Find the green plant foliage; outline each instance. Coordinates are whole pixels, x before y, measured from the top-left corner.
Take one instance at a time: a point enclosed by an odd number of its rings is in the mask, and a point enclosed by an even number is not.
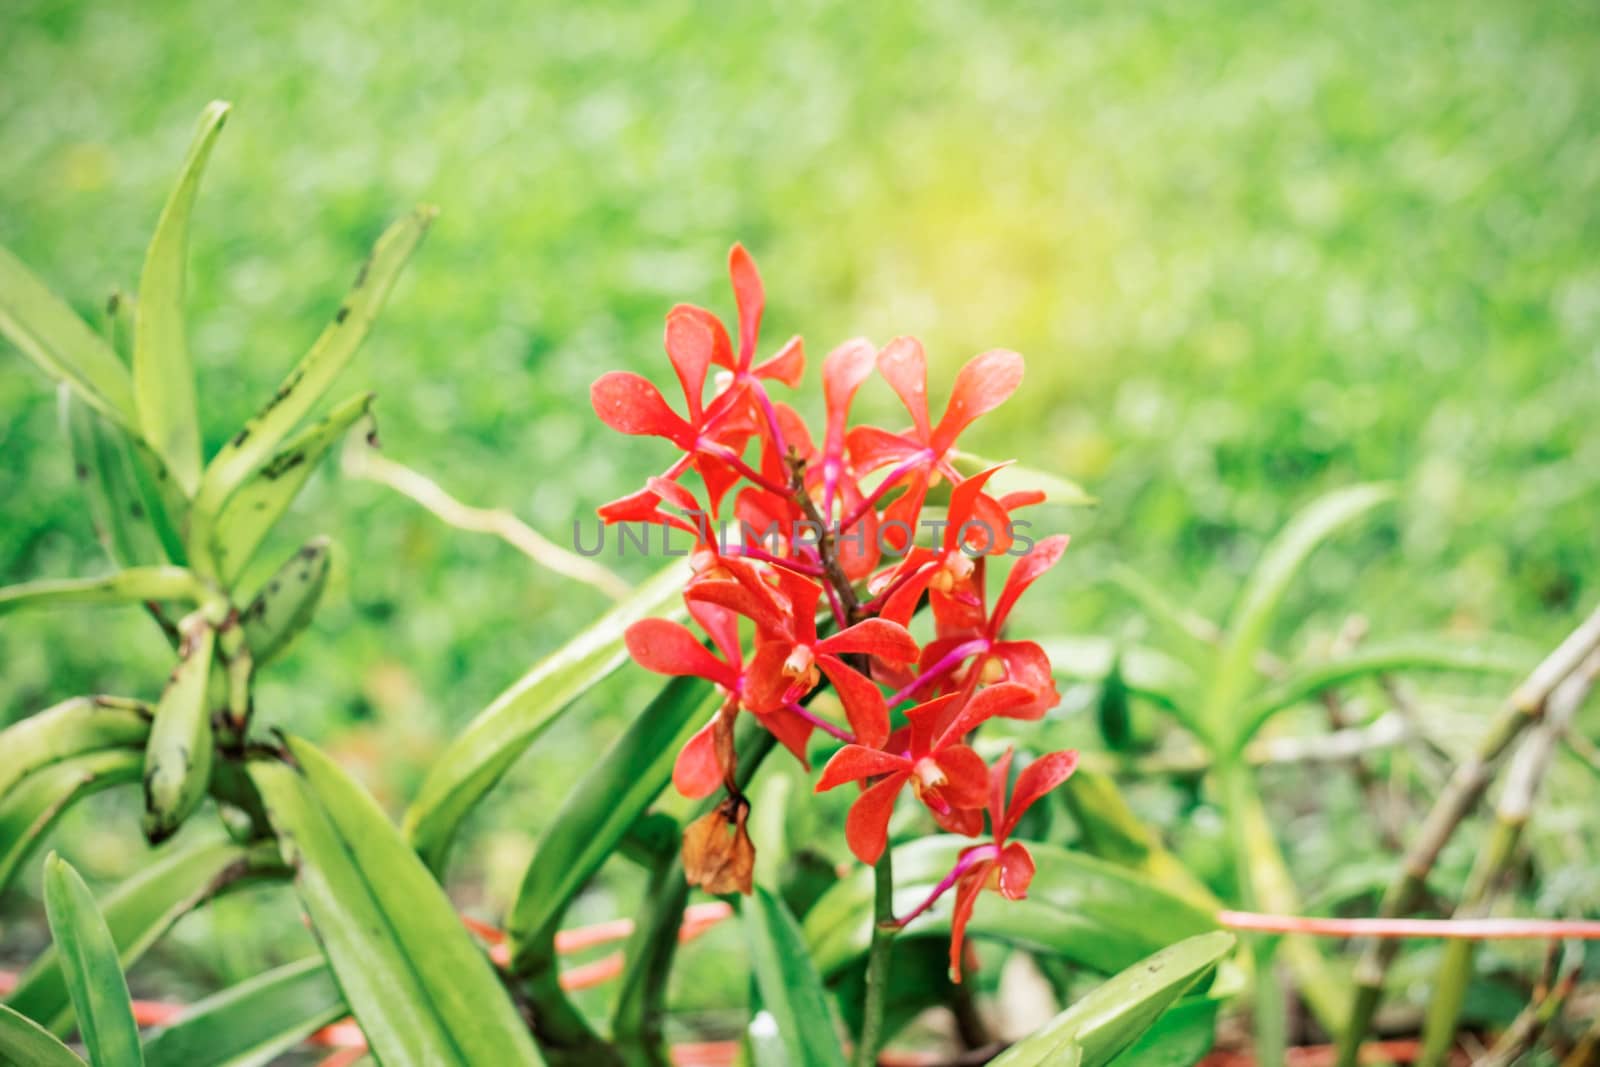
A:
[[[62,961],[62,968],[77,1020],[79,1033],[93,1063],[107,1067],[139,1067],[143,1062],[139,1032],[133,1016],[129,992],[112,937],[86,885],[71,866],[53,854],[45,862],[44,893],[51,934]]]
[[[1067,1047],[1076,1047],[1084,1067],[1099,1067],[1110,1062],[1157,1022],[1163,1013],[1215,967],[1234,948],[1235,940],[1231,934],[1215,932],[1184,939],[1125,970],[1081,998],[1036,1033],[1017,1043],[992,1062],[998,1067],[1046,1067],[1061,1061]]]
[[[799,925],[780,899],[762,886],[742,906],[743,924],[760,1007],[747,1027],[756,1063],[762,1067],[842,1067],[844,1060],[831,1006],[806,947]]]
[[[347,1012],[340,990],[323,957],[317,956],[279,967],[233,986],[193,1004],[179,1019],[152,1035],[144,1046],[146,1067],[254,1067],[271,1063],[314,1031],[337,1020]]]

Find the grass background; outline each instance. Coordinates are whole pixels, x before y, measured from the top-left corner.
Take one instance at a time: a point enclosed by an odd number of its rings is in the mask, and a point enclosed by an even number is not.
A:
[[[1360,480],[1399,481],[1402,502],[1319,556],[1295,590],[1282,641],[1309,641],[1360,611],[1379,633],[1497,630],[1549,642],[1600,593],[1600,108],[1600,11],[1585,3],[1087,4],[792,4],[778,17],[750,6],[355,3],[73,3],[7,0],[0,16],[0,238],[89,317],[112,286],[134,287],[146,242],[201,106],[216,96],[236,105],[207,175],[193,232],[190,319],[209,452],[259,404],[328,318],[383,223],[421,200],[443,212],[341,389],[376,388],[386,450],[471,502],[511,508],[553,539],[667,462],[662,449],[610,435],[588,411],[586,385],[606,368],[629,367],[665,380],[660,320],[681,299],[732,312],[722,263],[734,239],[754,250],[769,286],[768,348],[801,331],[813,363],[844,337],[918,334],[935,356],[934,395],[972,352],[1003,345],[1029,357],[1025,389],[968,441],[1081,480],[1102,505],[1037,518],[1076,537],[1065,564],[1032,597],[1022,624],[1035,633],[1130,633],[1132,609],[1104,580],[1112,563],[1128,563],[1197,611],[1220,615],[1263,540],[1316,492]],[[341,480],[330,465],[303,498],[268,562],[324,530],[346,549],[317,628],[261,687],[262,716],[328,738],[392,806],[407,798],[439,744],[525,668],[604,608],[601,596],[534,569],[502,544],[455,533],[378,486]],[[0,352],[0,581],[92,572],[100,564],[55,424],[53,391],[14,351]],[[137,612],[10,616],[0,626],[0,722],[87,690],[156,695],[168,653]],[[528,757],[486,833],[485,884],[512,884],[533,830],[637,695],[624,679]],[[889,391],[875,383],[863,409],[894,420]],[[611,561],[635,577],[649,562]]]

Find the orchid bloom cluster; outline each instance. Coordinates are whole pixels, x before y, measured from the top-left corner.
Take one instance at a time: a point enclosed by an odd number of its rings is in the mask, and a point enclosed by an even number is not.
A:
[[[653,618],[634,623],[625,635],[632,657],[649,671],[710,680],[723,697],[719,709],[678,753],[672,778],[678,791],[694,799],[727,790],[726,800],[684,833],[685,876],[712,892],[750,891],[754,852],[744,828],[748,805],[735,780],[735,720],[746,712],[805,765],[814,730],[843,742],[821,772],[818,792],[854,782],[862,789],[847,818],[847,845],[864,864],[879,862],[895,805],[908,792],[944,830],[980,839],[908,921],[954,888],[951,969],[959,980],[965,926],[982,889],[1022,899],[1035,869],[1026,847],[1008,839],[1026,808],[1073,773],[1076,752],[1057,752],[1032,761],[1010,789],[1011,750],[989,767],[968,741],[988,718],[1037,719],[1059,701],[1047,655],[1035,642],[1006,639],[1003,628],[1020,595],[1059,560],[1068,538],[1047,537],[1022,550],[1011,513],[1045,499],[1040,491],[993,495],[987,485],[1000,466],[965,475],[957,467],[956,439],[973,421],[1005,402],[1023,378],[1022,357],[1001,349],[977,355],[958,372],[949,403],[937,423],[930,418],[924,350],[914,338],[897,338],[880,351],[864,340],[847,341],[825,358],[822,374],[826,419],[820,443],[795,411],[769,394],[772,383],[797,388],[805,366],[801,340],[791,339],[766,360],[756,360],[765,292],[751,256],[736,244],[729,257],[738,318],[737,348],[721,320],[703,308],[680,304],[667,315],[664,346],[683,393],[682,414],[644,377],[624,371],[605,374],[591,387],[594,410],[607,425],[625,434],[665,437],[681,454],[639,491],[598,509],[603,521],[663,524],[694,539],[684,596],[689,616],[705,637],[675,621]],[[852,399],[876,369],[911,415],[911,427],[899,432],[848,423]],[[1004,554],[1017,558],[991,607],[985,588],[990,560]],[[825,683],[836,693],[846,725],[811,710],[807,704]],[[925,602],[935,636],[921,644],[907,629]],[[927,500],[943,481],[949,485],[947,512],[936,522]],[[923,545],[915,532],[931,526],[938,532]]]

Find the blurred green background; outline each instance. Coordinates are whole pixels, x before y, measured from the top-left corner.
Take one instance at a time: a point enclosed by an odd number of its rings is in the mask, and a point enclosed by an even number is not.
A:
[[[791,4],[779,18],[743,5],[320,3],[71,3],[5,0],[0,18],[0,238],[91,319],[112,286],[129,287],[201,106],[216,96],[236,105],[205,180],[194,228],[189,317],[209,451],[261,402],[331,314],[380,227],[419,200],[443,212],[342,389],[376,388],[385,450],[471,503],[509,507],[552,539],[668,462],[666,447],[612,436],[588,410],[587,383],[614,366],[669,380],[659,346],[662,314],[683,299],[732,315],[723,262],[734,239],[753,249],[768,284],[767,350],[800,331],[811,354],[809,412],[821,356],[846,336],[920,335],[935,359],[935,398],[971,353],[1003,345],[1028,356],[1025,388],[967,443],[1077,478],[1102,500],[1098,509],[1034,515],[1041,531],[1070,530],[1076,543],[1018,624],[1036,633],[1127,634],[1131,606],[1105,582],[1112,563],[1127,563],[1198,611],[1219,615],[1266,537],[1319,490],[1366,479],[1399,481],[1403,502],[1316,557],[1286,616],[1303,640],[1361,612],[1377,632],[1500,631],[1548,643],[1596,599],[1600,556],[1600,11],[1589,3],[1089,4]],[[331,464],[302,499],[269,563],[324,530],[346,549],[315,631],[263,681],[259,714],[331,741],[391,806],[404,802],[442,738],[605,606],[597,593],[535,569],[506,545],[452,531],[387,489],[341,478]],[[92,572],[102,566],[57,432],[53,389],[11,350],[0,356],[0,581]],[[87,690],[156,696],[168,656],[158,633],[135,611],[12,616],[0,624],[0,722]],[[621,679],[595,707],[564,722],[519,769],[495,825],[512,839],[490,885],[516,878],[527,836],[631,707],[637,680]],[[888,389],[874,383],[862,410],[898,422]],[[632,558],[610,564],[635,577],[653,565]]]

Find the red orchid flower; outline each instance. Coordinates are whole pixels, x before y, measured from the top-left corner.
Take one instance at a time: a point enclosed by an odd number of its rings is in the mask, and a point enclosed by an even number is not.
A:
[[[733,769],[732,730],[746,684],[747,666],[743,659],[736,614],[711,603],[690,601],[689,613],[708,635],[721,658],[706,648],[690,629],[675,621],[658,618],[638,620],[625,631],[625,642],[633,659],[646,669],[672,676],[692,676],[706,679],[721,688],[727,698],[712,719],[686,742],[675,762],[672,781],[681,794],[691,798],[707,797],[729,780]],[[811,722],[788,708],[757,714],[757,720],[808,767],[806,748],[811,732]]]
[[[907,712],[910,725],[908,750],[900,754],[861,744],[845,745],[828,762],[815,788],[821,793],[849,781],[881,780],[867,787],[851,806],[845,827],[850,850],[864,863],[875,864],[886,846],[888,825],[897,796],[909,782],[918,798],[948,828],[957,829],[966,822],[952,818],[956,813],[980,810],[986,800],[987,769],[982,759],[962,740],[981,722],[1032,698],[1032,693],[1022,686],[1004,685],[985,688],[968,697],[958,694],[937,698]],[[971,832],[981,829],[981,814]]]
[[[719,399],[708,409],[703,402],[705,382],[711,364],[719,357],[718,324],[712,329],[715,319],[676,310],[667,317],[664,344],[686,401],[687,419],[673,411],[655,385],[641,375],[617,370],[603,375],[591,386],[591,402],[596,413],[610,428],[626,434],[656,436],[667,439],[685,453],[663,476],[675,480],[692,464],[705,481],[713,511],[728,488],[742,477],[755,475],[739,456],[745,444],[758,428],[747,412]],[[721,333],[721,346],[726,348],[726,333]]]
[[[1033,761],[1021,772],[1008,804],[1006,794],[1013,751],[1009,748],[989,772],[988,812],[993,840],[989,843],[964,850],[953,871],[956,895],[951,922],[950,966],[952,981],[961,982],[964,934],[980,892],[988,888],[1012,900],[1024,899],[1036,869],[1033,860],[1023,843],[1006,841],[1030,806],[1070,777],[1078,764],[1078,752],[1071,750],[1052,753]],[[902,921],[909,921],[944,890],[938,887],[931,898]]]
[[[1059,561],[1070,540],[1067,535],[1056,535],[1040,541],[1014,565],[993,610],[974,630],[943,634],[925,646],[919,666],[920,674],[896,697],[912,696],[930,686],[942,689],[953,687],[969,688],[1003,681],[1024,685],[1034,692],[1035,699],[1009,713],[1008,717],[1037,720],[1060,701],[1049,659],[1042,647],[1033,641],[1001,640],[1004,625],[1020,596]],[[960,668],[971,660],[964,674]]]
[[[857,472],[863,474],[890,466],[894,467],[869,499],[874,500],[900,484],[905,490],[883,510],[883,525],[896,524],[885,536],[899,550],[909,541],[928,491],[942,476],[957,484],[963,480],[949,458],[959,434],[977,418],[999,406],[1018,388],[1023,375],[1023,359],[1008,350],[990,350],[975,357],[959,370],[946,411],[936,426],[930,419],[927,392],[926,355],[920,342],[908,336],[892,340],[877,356],[877,366],[911,415],[914,424],[909,432],[896,434],[868,426],[858,427],[848,435],[848,447]],[[1003,529],[1007,521],[998,502],[983,496],[977,504],[981,516],[997,529]]]
[[[984,625],[982,578],[977,556],[1005,551],[1013,542],[1003,527],[996,529],[978,515],[978,502],[986,481],[1004,465],[989,468],[966,479],[953,489],[941,545],[937,550],[913,545],[898,565],[876,578],[869,589],[882,596],[881,617],[908,624],[924,591],[929,593],[931,609],[941,633],[975,628]]]
[[[685,596],[716,603],[752,620],[757,626],[756,650],[748,666],[744,694],[746,705],[754,711],[767,712],[792,705],[827,677],[839,696],[857,743],[879,746],[888,738],[888,714],[883,695],[876,685],[841,658],[848,655],[861,655],[901,663],[915,659],[919,647],[902,625],[880,619],[866,619],[819,640],[815,614],[823,589],[815,582],[789,571],[777,570],[778,593],[766,596],[732,582],[699,582]]]

